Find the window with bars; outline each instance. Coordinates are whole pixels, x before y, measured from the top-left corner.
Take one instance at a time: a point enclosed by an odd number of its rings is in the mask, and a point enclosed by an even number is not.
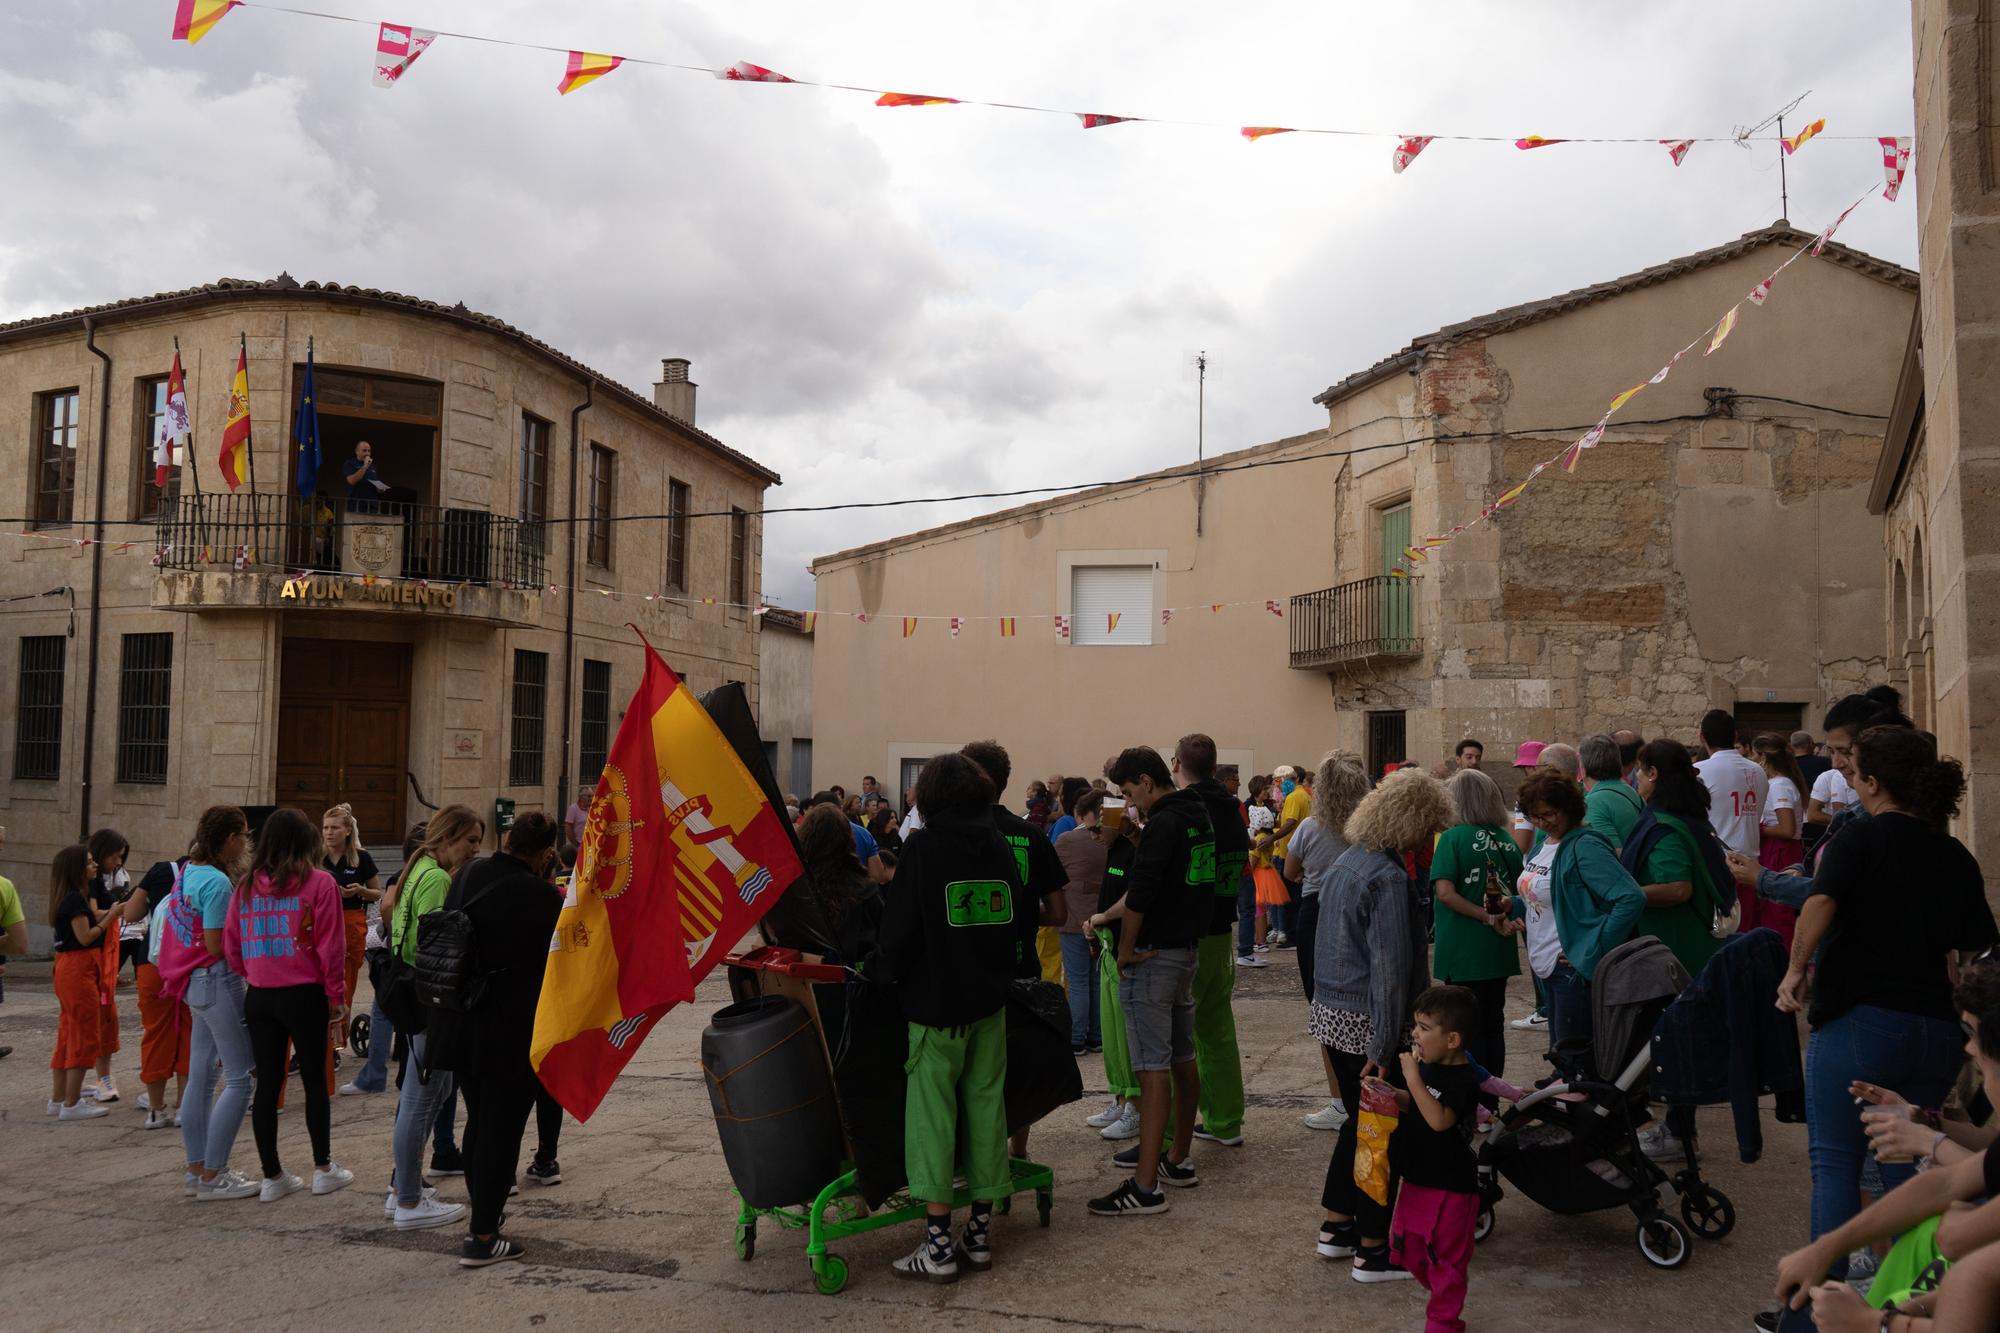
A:
[[[728,599],[733,605],[742,606],[747,602],[748,588],[748,565],[749,515],[745,510],[732,507],[730,514],[730,534]]]
[[[71,523],[79,430],[80,391],[74,388],[36,395],[34,413],[35,465],[34,522],[35,527],[62,527]]]
[[[514,654],[514,674],[510,747],[509,781],[512,786],[538,786],[543,784],[548,654],[517,649]]]
[[[687,573],[688,529],[690,505],[690,486],[685,482],[669,479],[669,492],[666,563],[667,585],[670,591],[686,592],[688,586]]]
[[[611,666],[609,662],[585,659],[583,663],[580,738],[580,788],[592,791],[607,761],[610,738],[611,689]]]
[[[120,696],[116,753],[116,780],[121,783],[165,784],[168,774],[172,633],[124,634],[120,673]]]
[[[591,443],[589,460],[586,541],[587,562],[592,566],[609,569],[611,561],[613,493],[616,459],[614,452],[599,444]]]
[[[66,649],[66,638],[60,635],[23,637],[20,642],[16,735],[13,777],[25,780],[57,780],[60,776]]]

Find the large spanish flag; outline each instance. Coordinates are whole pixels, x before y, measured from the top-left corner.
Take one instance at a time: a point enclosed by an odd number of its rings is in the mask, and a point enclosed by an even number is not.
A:
[[[593,797],[578,858],[550,952],[536,1018],[530,1057],[544,1086],[578,1120],[588,1119],[656,1020],[679,1002],[693,998],[694,988],[803,871],[788,831],[726,739],[685,685],[646,643],[644,675],[626,713]]]
[[[249,479],[249,459],[251,444],[251,429],[247,364],[247,347],[240,347],[238,364],[231,385],[229,407],[218,459],[218,466],[229,489],[233,491]]]
[[[198,43],[229,11],[237,6],[239,0],[178,0],[172,34],[172,40],[182,40],[192,44]]]

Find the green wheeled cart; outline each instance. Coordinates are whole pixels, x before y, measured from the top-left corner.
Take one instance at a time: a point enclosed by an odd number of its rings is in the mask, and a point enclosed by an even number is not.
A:
[[[849,1272],[845,1261],[828,1250],[832,1240],[920,1219],[926,1214],[926,1203],[911,1199],[905,1191],[893,1194],[873,1213],[861,1201],[856,1172],[851,1167],[824,1188],[808,1206],[754,1208],[740,1201],[735,1226],[735,1253],[746,1262],[754,1257],[759,1219],[770,1218],[783,1228],[807,1230],[806,1258],[812,1270],[817,1291],[834,1296],[845,1287]],[[1010,1158],[1011,1194],[1034,1190],[1040,1226],[1050,1226],[1053,1197],[1053,1172],[1049,1167],[1021,1158]],[[965,1208],[973,1201],[964,1186],[958,1187],[953,1202],[955,1208]],[[1007,1211],[1008,1199],[995,1201],[997,1211]]]

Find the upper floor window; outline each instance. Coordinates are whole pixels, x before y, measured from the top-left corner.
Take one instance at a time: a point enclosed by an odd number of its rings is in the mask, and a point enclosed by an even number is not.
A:
[[[35,527],[61,527],[71,523],[79,430],[80,390],[73,388],[36,395],[34,409],[35,487],[33,497],[33,515]]]
[[[1154,608],[1154,568],[1150,565],[1079,565],[1072,568],[1070,643],[1077,645],[1149,645],[1153,642]]]
[[[747,603],[748,583],[749,514],[742,509],[732,507],[730,514],[730,534],[728,600],[734,605],[741,606]]]
[[[610,566],[613,496],[616,458],[613,451],[593,442],[590,447],[588,483],[586,542],[588,564],[607,570]]]
[[[670,591],[684,592],[688,589],[687,566],[688,544],[687,538],[690,504],[690,486],[685,482],[669,479],[666,567],[667,586]]]
[[[520,475],[521,480],[519,517],[526,523],[540,523],[547,520],[548,462],[550,423],[525,413],[522,417]]]

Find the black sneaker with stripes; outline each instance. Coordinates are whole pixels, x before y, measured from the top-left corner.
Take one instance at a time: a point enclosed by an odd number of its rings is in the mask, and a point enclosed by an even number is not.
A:
[[[1162,1154],[1157,1163],[1157,1184],[1185,1188],[1195,1187],[1200,1183],[1191,1157],[1178,1164],[1170,1161]]]
[[[1087,1208],[1092,1215],[1112,1217],[1138,1216],[1166,1212],[1170,1205],[1163,1191],[1148,1192],[1141,1190],[1134,1180],[1128,1178],[1112,1194],[1088,1201]]]

